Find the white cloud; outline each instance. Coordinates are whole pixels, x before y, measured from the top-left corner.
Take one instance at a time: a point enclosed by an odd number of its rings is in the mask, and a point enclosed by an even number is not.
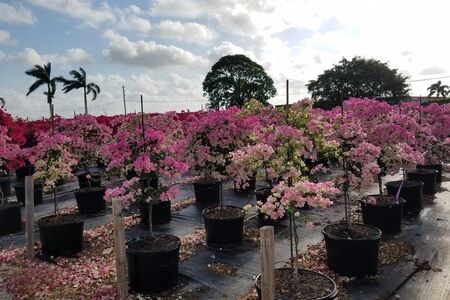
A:
[[[136,15],[128,15],[126,16],[121,16],[118,22],[117,28],[119,29],[133,31],[137,32],[136,31],[142,35],[147,35],[152,28],[151,22],[147,19],[140,17]]]
[[[437,66],[433,66],[424,69],[417,74],[422,75],[433,75],[442,74],[447,72],[446,69]]]
[[[48,62],[51,62],[55,64],[68,65],[83,63],[90,63],[92,60],[91,56],[84,50],[79,48],[73,48],[69,49],[63,54],[45,54],[41,55],[33,48],[26,48],[21,52],[11,56],[15,62],[31,65],[38,64],[44,64]]]
[[[98,7],[93,7],[93,6],[90,0],[27,0],[32,4],[52,10],[64,14],[73,18],[79,19],[83,20],[84,24],[92,27],[96,27],[100,24],[109,21],[115,21],[115,17],[111,9],[108,4],[104,2]]]
[[[0,2],[0,22],[4,22],[10,24],[26,24],[30,25],[35,23],[36,18],[33,14],[29,8],[26,8],[21,5],[14,6],[4,2]]]
[[[194,66],[199,67],[207,65],[207,61],[201,57],[197,56],[186,50],[173,46],[167,46],[159,44],[153,41],[148,41],[148,42],[141,40],[137,42],[131,42],[125,37],[112,30],[108,30],[104,33],[104,37],[110,41],[108,47],[102,51],[104,57],[113,62],[133,65],[151,68],[176,67],[179,66]]]
[[[228,55],[240,54],[244,54],[245,55],[251,59],[256,61],[257,60],[254,53],[251,51],[246,50],[236,45],[229,41],[224,41],[226,42],[222,42],[219,46],[214,47],[211,51],[208,52],[208,56],[211,64],[213,64],[218,61],[221,57]]]
[[[173,40],[178,41],[189,43],[194,43],[202,45],[208,44],[209,42],[213,40],[216,34],[213,30],[202,24],[190,22],[184,23],[176,21],[165,20],[155,26],[155,31],[157,35],[165,39]]]
[[[12,39],[9,32],[4,30],[0,30],[0,45],[5,45],[9,44],[12,40]]]

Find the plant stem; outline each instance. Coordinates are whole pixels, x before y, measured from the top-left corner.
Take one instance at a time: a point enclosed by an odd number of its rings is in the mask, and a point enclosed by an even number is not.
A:
[[[298,249],[298,237],[297,226],[295,220],[295,215],[293,218],[294,242],[295,240],[295,250],[294,267],[294,273],[296,277],[298,274],[298,254],[299,256]]]
[[[0,188],[1,201],[2,205],[6,203],[4,195],[2,189]]]
[[[219,194],[220,208],[223,209],[223,205],[224,207],[223,202],[223,182],[222,180],[219,184]]]
[[[151,203],[148,203],[149,207],[148,212],[149,210],[149,236],[152,240],[154,237],[153,229],[152,218],[152,212],[153,208]]]
[[[378,184],[379,188],[380,200],[384,199],[383,198],[383,191],[382,182],[382,178],[381,174],[378,174]]]
[[[289,229],[290,247],[290,268],[293,269],[294,269],[294,258],[293,241],[293,223],[291,213],[288,213],[289,219]]]
[[[54,187],[53,190],[54,206],[54,214],[56,217],[57,213],[57,196],[56,187]]]

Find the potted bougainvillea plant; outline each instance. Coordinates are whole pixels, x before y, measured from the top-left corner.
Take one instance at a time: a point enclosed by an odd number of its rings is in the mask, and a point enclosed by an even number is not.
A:
[[[72,179],[72,168],[77,164],[77,159],[69,150],[71,143],[71,139],[64,135],[58,133],[54,134],[41,133],[38,139],[38,143],[33,150],[34,153],[30,160],[35,166],[36,170],[34,177],[43,181],[44,189],[53,193],[54,203],[54,215],[41,218],[37,221],[40,233],[42,252],[44,256],[70,256],[82,250],[84,218],[76,214],[58,214],[57,187],[57,182]]]
[[[78,209],[81,214],[90,214],[97,213],[105,209],[105,203],[104,196],[106,188],[101,185],[101,174],[96,164],[105,161],[100,150],[102,145],[110,143],[111,137],[111,132],[110,128],[97,122],[94,116],[87,115],[80,115],[70,119],[61,121],[59,125],[58,131],[71,139],[69,150],[77,159],[77,163],[74,167],[74,173],[77,177],[80,188],[74,191]]]
[[[372,144],[364,142],[365,134],[358,119],[347,114],[343,117],[336,109],[330,119],[335,128],[335,139],[340,143],[344,174],[336,179],[341,188],[344,199],[344,207],[345,217],[343,221],[326,226],[323,230],[327,254],[327,262],[329,267],[336,272],[349,277],[371,275],[375,275],[377,271],[379,244],[382,233],[378,228],[368,225],[351,222],[350,213],[350,190],[361,192],[369,188],[376,179],[380,171],[377,161],[381,152],[380,148]]]
[[[362,215],[364,223],[379,228],[385,234],[394,234],[401,231],[401,224],[403,212],[403,207],[405,200],[399,195],[383,195],[383,187],[382,178],[387,175],[395,175],[402,169],[407,170],[413,168],[417,164],[423,162],[423,157],[421,153],[413,149],[408,143],[414,144],[415,134],[399,125],[395,121],[392,117],[397,114],[392,113],[388,116],[383,116],[378,118],[378,122],[365,129],[367,133],[366,139],[381,150],[377,161],[380,171],[377,176],[377,179],[379,191],[379,195],[369,195],[360,201],[361,205]],[[404,117],[401,122],[406,122]]]
[[[333,186],[333,181],[312,183],[303,173],[304,158],[315,160],[310,155],[313,151],[311,140],[305,135],[304,131],[287,125],[276,126],[272,135],[268,135],[268,141],[272,141],[271,145],[276,145],[275,151],[278,155],[271,161],[277,166],[278,176],[282,179],[271,189],[271,194],[265,203],[259,203],[261,212],[265,214],[272,220],[282,219],[286,215],[288,216],[290,241],[290,258],[289,267],[275,269],[275,291],[276,299],[294,299],[300,296],[310,299],[333,299],[337,293],[336,285],[333,280],[322,274],[309,270],[299,268],[297,264],[298,248],[298,219],[302,218],[300,211],[305,205],[324,208],[330,206],[333,202],[328,198],[335,195],[340,191]],[[260,275],[258,275],[255,283],[258,293],[260,292]]]
[[[121,186],[107,190],[105,196],[107,202],[118,198],[122,202],[124,207],[128,208],[132,203],[139,203],[141,210],[141,223],[146,221],[149,231],[149,235],[145,237],[138,237],[127,242],[127,256],[130,287],[135,291],[144,293],[157,292],[173,287],[178,281],[178,271],[180,239],[172,235],[153,233],[154,218],[158,218],[156,223],[170,221],[170,199],[174,197],[177,191],[174,185],[168,182],[160,182],[156,185],[152,184],[153,177],[171,179],[187,171],[187,165],[174,159],[170,154],[174,148],[164,143],[164,134],[160,131],[150,128],[142,131],[142,135],[135,130],[131,132],[124,130],[118,133],[116,137],[116,142],[109,145],[105,151],[110,159],[108,166],[109,169],[117,168],[121,169],[123,174],[132,169],[135,176],[123,182]],[[164,204],[168,204],[169,217],[161,217],[153,214],[154,209]]]
[[[7,133],[7,128],[4,126],[0,126],[0,236],[13,233],[20,231],[22,226],[21,219],[21,202],[7,202],[6,199],[10,194],[10,180],[8,176],[9,170],[13,170],[18,167],[20,163],[16,158],[17,154],[19,151],[19,146],[13,142]]]

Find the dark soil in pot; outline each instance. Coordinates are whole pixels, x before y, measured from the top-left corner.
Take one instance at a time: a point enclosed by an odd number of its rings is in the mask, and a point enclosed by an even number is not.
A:
[[[16,181],[19,182],[24,182],[26,176],[30,176],[34,174],[35,170],[35,166],[32,164],[27,164],[15,170],[16,176]]]
[[[105,193],[106,189],[105,187],[94,187],[88,188],[78,189],[74,191],[79,213],[84,214],[93,214],[105,210],[106,204],[104,198]]]
[[[42,250],[42,254],[46,256],[70,256],[82,250],[82,249],[84,218],[82,216],[73,214],[62,215],[50,216],[42,218],[37,222],[39,228]]]
[[[405,180],[400,191],[400,196],[406,201],[403,207],[403,214],[411,214],[415,215],[419,213],[422,208],[422,191],[424,184],[423,182],[419,181]],[[387,193],[390,195],[396,195],[401,184],[402,180],[395,181],[387,182],[385,185],[387,189]]]
[[[130,286],[133,291],[141,293],[157,293],[171,288],[177,285],[178,281],[179,249],[181,243],[178,237],[170,235],[164,235],[155,235],[154,240],[147,237],[134,239],[126,243],[127,248],[126,251],[128,267],[128,274]]]
[[[171,201],[161,201],[157,204],[152,204],[152,224],[157,225],[166,223],[170,222],[171,218]],[[149,223],[149,203],[139,203],[138,205],[139,209],[140,217],[141,222],[139,223],[143,226],[148,227]]]
[[[19,202],[9,202],[2,204],[0,202],[0,236],[2,236],[14,233],[20,232],[22,229],[21,208],[22,204]]]
[[[275,271],[275,300],[289,300],[293,299],[298,300],[329,299],[335,299],[338,293],[336,285],[332,279],[327,276],[314,271],[303,269],[298,269],[297,275],[293,275],[293,270],[289,268],[277,268]],[[258,298],[261,299],[261,275],[258,275],[255,281],[255,286],[258,294]]]
[[[199,181],[194,183],[194,189],[196,201],[200,203],[218,203],[220,199],[220,182],[206,182],[208,181],[203,182]]]
[[[408,180],[414,180],[421,181],[424,183],[423,190],[422,189],[423,194],[434,194],[436,191],[436,179],[438,172],[437,170],[427,169],[416,169],[416,170],[409,172],[407,172],[407,176]]]
[[[35,205],[40,204],[43,202],[43,184],[35,181],[34,186],[34,203]],[[25,186],[23,182],[17,182],[15,186],[14,187],[15,193],[17,200],[23,204],[25,204]]]
[[[368,195],[365,199],[360,201],[364,225],[365,224],[373,226],[381,230],[383,234],[394,234],[401,231],[401,224],[403,211],[404,199],[400,197],[398,203],[395,196],[389,195],[384,195],[380,199],[380,195]]]
[[[80,189],[82,189],[92,187],[100,187],[101,185],[101,174],[99,173],[90,173],[89,175],[91,176],[90,180],[90,184],[89,185],[89,180],[85,177],[89,174],[85,173],[81,173],[77,175],[77,177]]]
[[[330,269],[342,275],[350,277],[362,277],[368,275],[376,275],[378,259],[379,245],[382,234],[380,230],[372,226],[360,224],[353,224],[339,223],[326,226],[322,231],[324,236],[327,254],[327,262]]]
[[[436,178],[436,183],[441,183],[442,181],[442,164],[425,164],[423,165],[417,165],[417,169],[430,169],[437,170],[438,172]]]
[[[243,228],[245,212],[242,208],[231,206],[224,206],[222,207],[210,207],[203,210],[202,214],[204,218],[207,245],[214,248],[233,248],[243,243]]]
[[[0,189],[2,192],[4,197],[9,197],[11,194],[11,178],[7,176],[3,176],[1,177],[0,178]]]

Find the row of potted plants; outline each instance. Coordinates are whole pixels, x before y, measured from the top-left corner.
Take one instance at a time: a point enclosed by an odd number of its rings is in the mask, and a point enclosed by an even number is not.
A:
[[[133,279],[140,266],[150,266],[133,255],[170,252],[170,257],[175,257],[179,246],[176,237],[159,236],[152,234],[154,211],[162,210],[166,212],[161,223],[170,220],[170,205],[164,205],[176,194],[171,180],[189,169],[198,199],[204,196],[207,200],[220,203],[219,207],[210,207],[203,210],[208,244],[213,247],[235,246],[242,242],[243,209],[223,206],[223,180],[231,175],[238,189],[246,189],[262,177],[268,182],[268,188],[259,198],[258,205],[262,218],[274,222],[288,216],[292,234],[292,263],[294,255],[298,209],[307,206],[329,207],[339,187],[347,203],[350,190],[363,191],[374,181],[378,181],[380,194],[362,199],[362,207],[374,206],[381,207],[402,204],[400,198],[383,195],[381,178],[387,174],[395,174],[401,169],[407,170],[426,161],[443,161],[448,158],[448,127],[441,125],[449,120],[441,117],[449,111],[429,111],[417,118],[414,108],[406,104],[400,112],[394,107],[369,100],[350,100],[345,103],[344,114],[337,110],[331,111],[313,110],[309,101],[302,101],[283,111],[263,107],[253,102],[243,111],[235,108],[191,116],[181,122],[174,114],[138,119],[134,116],[128,117],[116,127],[114,136],[103,135],[109,128],[102,128],[92,120],[76,120],[57,130],[57,134],[43,134],[31,158],[37,169],[36,178],[42,178],[47,189],[56,190],[56,182],[71,176],[74,166],[82,170],[80,180],[92,190],[94,181],[88,167],[100,158],[106,162],[109,171],[129,178],[120,186],[106,191],[105,199],[109,201],[115,198],[122,200],[126,208],[135,202],[139,205],[142,223],[147,223],[150,229],[148,238],[131,241],[128,246],[130,270],[131,287],[139,291],[153,291],[148,281],[138,282]],[[331,225],[324,229],[325,240],[329,249],[328,262],[333,269],[351,275],[363,275],[376,273],[376,254],[381,231],[373,227],[350,223],[347,216],[344,223]],[[325,171],[333,162],[343,165],[343,175],[330,182],[315,182],[315,173]],[[352,266],[347,260],[358,253],[361,259]],[[438,123],[426,114],[440,116]],[[291,271],[298,275],[294,263]],[[173,260],[169,266],[179,265]],[[230,234],[234,225],[236,234]],[[379,214],[374,220],[382,219]],[[175,282],[168,279],[164,282]]]

